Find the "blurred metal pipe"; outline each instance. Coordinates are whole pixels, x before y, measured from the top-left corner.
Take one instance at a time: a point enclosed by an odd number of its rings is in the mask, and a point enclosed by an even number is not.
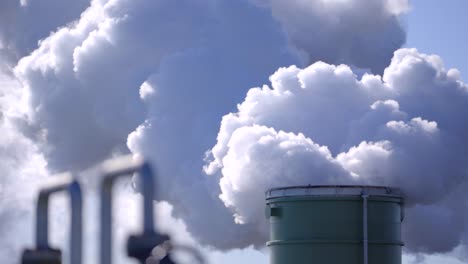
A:
[[[153,213],[154,185],[155,185],[152,170],[149,163],[138,160],[134,161],[132,157],[125,157],[105,162],[102,166],[104,173],[104,178],[101,184],[101,236],[100,240],[101,246],[100,264],[112,264],[112,191],[113,185],[116,179],[122,176],[130,176],[134,173],[137,173],[141,180],[143,199],[143,234],[154,234],[154,220]]]
[[[48,235],[48,219],[49,197],[56,192],[66,191],[70,197],[71,208],[70,245],[70,264],[81,264],[82,258],[82,194],[80,184],[69,174],[59,176],[54,176],[58,178],[47,187],[40,191],[37,203],[36,230],[36,247],[38,251],[50,249]]]

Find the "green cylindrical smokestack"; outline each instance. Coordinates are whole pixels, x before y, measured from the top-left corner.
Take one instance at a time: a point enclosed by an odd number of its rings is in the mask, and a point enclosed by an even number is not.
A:
[[[401,223],[403,219],[402,198],[400,191],[394,188],[367,186],[297,186],[271,189],[266,194],[266,215],[270,224],[270,241],[266,243],[270,250],[270,264],[277,264],[401,264],[401,253],[403,244],[401,240]]]

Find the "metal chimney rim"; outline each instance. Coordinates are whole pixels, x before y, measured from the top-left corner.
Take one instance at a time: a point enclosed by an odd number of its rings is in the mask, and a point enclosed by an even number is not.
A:
[[[266,199],[281,197],[296,196],[360,196],[365,193],[370,196],[397,197],[399,198],[402,197],[402,192],[398,188],[382,186],[360,185],[304,185],[302,186],[291,186],[272,188],[266,191]]]

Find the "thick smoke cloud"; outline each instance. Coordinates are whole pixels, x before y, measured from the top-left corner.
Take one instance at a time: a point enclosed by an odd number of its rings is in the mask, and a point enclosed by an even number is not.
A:
[[[300,54],[307,63],[312,63],[320,60],[330,63],[339,64],[343,63],[353,65],[360,68],[370,68],[373,72],[382,73],[392,57],[393,51],[399,48],[405,42],[406,34],[399,21],[399,16],[407,11],[409,7],[407,0],[385,0],[381,1],[365,0],[347,0],[315,1],[295,0],[291,1],[273,0],[252,0],[259,5],[268,7],[275,18],[281,25],[287,34],[292,47]],[[340,43],[335,45],[330,43]]]
[[[262,190],[274,187],[301,184],[341,184],[354,183],[400,187],[406,193],[408,212],[405,221],[404,237],[408,251],[425,252],[448,252],[460,245],[466,246],[466,233],[468,229],[466,220],[468,172],[467,128],[468,85],[462,82],[457,71],[444,69],[441,58],[418,53],[416,49],[403,49],[396,51],[391,63],[382,76],[365,75],[360,79],[345,65],[335,66],[319,62],[301,70],[294,66],[280,69],[270,77],[272,87],[252,88],[238,108],[238,112],[223,116],[217,143],[211,150],[212,159],[206,168],[207,173],[220,175],[221,198],[226,206],[232,209],[238,222],[263,226],[264,218],[257,212],[262,210],[263,200],[254,186],[261,186]]]
[[[264,205],[264,192],[258,190],[266,190],[274,186],[294,186],[308,184],[307,178],[317,174],[317,181],[326,184],[335,184],[349,177],[349,173],[341,167],[339,163],[335,161],[327,148],[316,144],[302,134],[286,133],[282,131],[277,132],[272,128],[254,125],[242,127],[235,130],[228,143],[229,149],[223,161],[222,177],[220,183],[222,193],[220,197],[227,207],[234,208],[236,212],[235,217],[236,222],[242,224],[254,222],[264,218],[264,213],[261,209]],[[259,229],[265,230],[265,223],[260,221]]]
[[[41,144],[51,168],[55,170],[78,170],[83,169],[107,157],[114,152],[125,152],[125,140],[128,134],[144,120],[144,108],[139,97],[138,88],[148,75],[156,70],[159,62],[167,53],[176,52],[193,42],[204,19],[200,17],[205,12],[201,3],[190,1],[180,5],[170,1],[94,1],[91,7],[82,14],[81,19],[70,27],[64,27],[42,42],[39,48],[19,62],[15,70],[18,77],[24,83],[29,104],[28,121],[31,128],[37,134],[44,134],[44,139]],[[170,24],[164,23],[169,17],[173,20]],[[146,25],[154,25],[150,29]]]
[[[444,70],[440,58],[420,54],[414,50],[399,50],[388,67],[393,52],[404,43],[405,35],[398,17],[409,9],[406,1],[246,1],[194,1],[94,0],[85,11],[78,1],[58,16],[41,23],[34,17],[15,15],[14,23],[2,16],[7,22],[0,21],[0,48],[14,59],[24,56],[13,71],[23,86],[12,91],[20,98],[2,108],[2,114],[16,108],[19,113],[11,117],[3,128],[24,141],[30,155],[9,170],[16,172],[39,159],[38,171],[82,170],[112,155],[130,152],[147,157],[158,166],[158,200],[165,200],[162,210],[182,219],[185,227],[198,242],[219,249],[243,248],[250,245],[263,246],[267,235],[263,217],[263,191],[267,188],[281,185],[317,183],[366,183],[401,186],[408,194],[410,208],[405,235],[411,252],[445,252],[457,245],[465,245],[468,238],[462,211],[467,206],[458,202],[466,185],[467,152],[460,147],[466,144],[467,125],[460,111],[466,108],[466,87],[456,70]],[[366,75],[358,79],[348,65],[334,66],[326,63],[344,63],[361,68],[369,68],[383,76]],[[303,69],[293,66],[281,69],[271,76],[271,87],[247,89],[265,83],[266,77],[280,67],[294,64],[303,67],[318,60],[324,60]],[[453,221],[452,230],[443,234],[424,232],[429,228]],[[11,2],[9,6],[21,14],[35,6],[31,0],[24,6]],[[7,176],[4,186],[17,191],[25,185]],[[431,215],[438,216],[428,226],[418,225],[417,219]],[[2,215],[11,215],[8,221],[13,226],[19,213],[13,208]],[[11,34],[11,25],[18,29],[31,29],[31,34]],[[25,182],[33,182],[41,177],[23,172]],[[436,243],[428,243],[435,235],[445,235]],[[22,147],[2,143],[6,153],[13,152],[7,147]],[[235,106],[247,94],[235,114]],[[41,38],[38,48],[30,52]],[[21,203],[31,203],[26,197]]]
[[[95,1],[81,16],[79,21],[61,29],[41,42],[41,46],[30,55],[22,59],[15,70],[27,89],[30,110],[29,117],[30,125],[36,132],[47,131],[43,148],[51,167],[55,169],[82,169],[114,152],[126,152],[125,147],[122,143],[127,134],[144,121],[145,111],[135,90],[152,74],[159,75],[159,71],[173,71],[162,67],[183,66],[183,60],[198,58],[202,68],[217,74],[217,79],[235,80],[236,76],[227,76],[240,64],[254,69],[246,76],[241,76],[235,89],[216,89],[214,85],[202,87],[204,92],[220,92],[228,101],[219,100],[211,115],[218,113],[217,118],[231,108],[226,105],[231,105],[240,99],[245,88],[255,85],[278,66],[297,62],[297,56],[288,48],[286,35],[276,24],[278,3],[272,1],[270,9],[256,6],[244,1],[229,3],[222,1],[184,1],[177,3],[166,1]],[[320,36],[308,35],[315,30],[301,27],[293,30],[303,35],[300,40],[310,44],[318,39],[328,43],[336,42],[335,38],[348,31],[347,26],[359,24],[358,18],[365,17],[361,12],[369,12],[366,19],[373,22],[365,25],[382,25],[383,28],[370,29],[353,38],[365,44],[369,38],[381,39],[382,43],[388,43],[385,38],[400,39],[391,32],[383,29],[389,27],[403,34],[397,18],[404,8],[395,9],[386,4],[374,4],[377,11],[366,8],[351,8],[357,4],[344,5],[337,2],[327,7],[326,12],[340,18],[350,15],[349,22],[337,24],[323,19],[323,10],[318,12],[319,8],[306,8],[312,12],[306,16],[321,22],[320,27],[329,29],[329,35]],[[313,54],[339,54],[338,47],[349,49],[357,58],[378,57],[367,47],[354,50],[355,43],[342,43],[338,45],[320,45],[307,51],[311,57],[309,61],[320,59],[331,62],[338,62],[334,57],[317,57]],[[402,44],[402,40],[391,46],[371,45],[379,47],[379,54],[385,54],[389,58],[392,51]],[[361,63],[353,58],[344,61],[362,67],[374,67],[373,63]],[[293,3],[292,8],[301,8],[301,3]],[[384,14],[387,19],[381,20],[379,14]],[[75,135],[79,135],[83,140],[77,141]],[[291,31],[285,25],[286,33]],[[215,71],[216,64],[222,64]]]
[[[224,249],[248,246],[254,238],[256,244],[262,244],[255,228],[247,229],[235,224],[230,213],[217,197],[218,178],[203,178],[202,171],[204,153],[214,142],[220,117],[231,110],[235,103],[242,98],[246,88],[255,83],[259,83],[278,65],[295,62],[292,56],[280,51],[286,47],[286,42],[281,32],[276,28],[268,12],[258,9],[243,2],[226,1],[217,3],[216,9],[215,24],[205,28],[207,40],[204,44],[169,57],[161,65],[160,70],[149,78],[141,87],[140,93],[148,108],[148,119],[129,136],[128,145],[132,152],[149,157],[157,164],[161,177],[161,185],[166,187],[161,189],[160,195],[175,206],[175,214],[186,220],[189,229],[200,242]],[[205,221],[208,214],[213,221]],[[243,66],[243,71],[238,70],[239,65]],[[258,61],[258,56],[264,59]],[[233,239],[223,239],[229,236]]]
[[[129,136],[128,145],[132,152],[151,157],[158,164],[162,175],[170,176],[162,179],[162,186],[172,186],[162,196],[182,210],[178,212],[187,222],[190,230],[202,243],[212,244],[219,248],[244,247],[250,244],[260,246],[264,244],[265,230],[255,225],[244,224],[241,228],[235,224],[229,212],[225,210],[218,199],[218,179],[214,177],[204,179],[194,173],[202,167],[201,158],[206,149],[210,147],[216,134],[213,124],[239,100],[243,94],[243,88],[264,82],[261,76],[269,74],[268,70],[277,66],[298,63],[295,52],[291,51],[287,45],[287,36],[273,27],[275,23],[270,16],[271,10],[264,8],[257,9],[242,3],[219,3],[217,11],[223,27],[205,28],[210,33],[207,47],[187,51],[168,58],[162,65],[159,72],[151,77],[140,89],[140,93],[149,108],[147,121]],[[214,225],[204,220],[208,214],[224,224]],[[231,240],[220,239],[218,233],[224,232]],[[329,52],[317,46],[316,51],[321,54]],[[323,37],[333,42],[334,32],[328,36]],[[195,204],[199,205],[196,212],[189,209]],[[308,29],[302,29],[304,34],[309,33]],[[356,54],[366,50],[355,50]],[[242,23],[237,19],[242,16]],[[229,34],[223,34],[228,29]],[[384,36],[379,34],[376,38]]]

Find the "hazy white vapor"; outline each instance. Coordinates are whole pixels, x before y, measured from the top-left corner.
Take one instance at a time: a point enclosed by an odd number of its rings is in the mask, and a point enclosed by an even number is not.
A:
[[[14,121],[17,113],[13,108],[17,98],[17,94],[13,91],[20,86],[14,79],[0,71],[0,159],[0,231],[3,237],[0,241],[0,257],[5,260],[14,259],[18,256],[22,247],[32,244],[33,224],[32,219],[34,212],[34,203],[36,193],[39,189],[41,182],[47,177],[48,173],[46,167],[47,164],[35,144],[25,137],[18,131]]]

